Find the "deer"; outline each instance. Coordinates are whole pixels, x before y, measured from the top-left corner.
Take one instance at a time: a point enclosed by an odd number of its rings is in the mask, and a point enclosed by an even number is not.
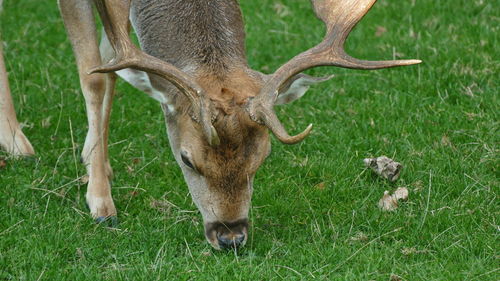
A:
[[[271,74],[265,74],[250,68],[246,57],[244,24],[238,0],[58,0],[60,11],[75,55],[81,87],[85,99],[88,121],[88,132],[82,152],[82,159],[90,176],[85,197],[92,217],[99,223],[116,222],[117,211],[112,198],[110,182],[113,174],[109,161],[107,147],[109,132],[109,122],[116,80],[120,77],[159,102],[165,119],[170,147],[183,175],[193,201],[202,216],[206,241],[215,249],[236,249],[245,245],[249,234],[249,215],[255,174],[271,152],[271,133],[283,144],[297,144],[311,133],[312,125],[296,135],[290,135],[281,122],[273,108],[278,105],[287,104],[302,97],[311,85],[329,80],[334,76],[314,77],[304,74],[305,70],[321,66],[333,66],[345,68],[369,70],[418,64],[421,60],[406,60],[368,61],[350,57],[344,50],[344,44],[350,32],[377,0],[311,0],[313,11],[326,27],[324,39],[318,45],[295,56]],[[104,30],[99,44],[92,6],[98,11]],[[132,27],[137,36],[139,47],[132,42],[130,33]]]

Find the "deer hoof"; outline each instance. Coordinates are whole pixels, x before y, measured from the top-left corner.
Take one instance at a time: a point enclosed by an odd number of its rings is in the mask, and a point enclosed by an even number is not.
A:
[[[104,226],[108,226],[113,228],[117,228],[119,224],[119,222],[117,216],[113,216],[107,217],[102,216],[95,219],[95,222],[98,224],[104,224]]]
[[[101,223],[106,222],[106,223],[116,221],[116,219],[111,219],[112,217],[116,217],[117,213],[111,196],[97,197],[98,196],[89,195],[87,192],[86,199],[87,206],[90,210],[91,215],[97,223]],[[107,178],[105,181],[108,188]]]
[[[119,220],[118,220],[117,216],[107,216],[109,217],[103,216],[101,216],[95,219],[95,223],[100,225],[101,224],[106,224],[102,226],[108,226],[113,228],[117,228],[119,224]],[[89,206],[87,201],[85,201],[85,206],[90,210]]]

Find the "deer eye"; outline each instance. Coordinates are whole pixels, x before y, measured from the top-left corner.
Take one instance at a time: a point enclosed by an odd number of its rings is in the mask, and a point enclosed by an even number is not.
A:
[[[190,161],[187,156],[183,153],[181,153],[181,159],[185,165],[194,170],[195,170],[194,166]]]

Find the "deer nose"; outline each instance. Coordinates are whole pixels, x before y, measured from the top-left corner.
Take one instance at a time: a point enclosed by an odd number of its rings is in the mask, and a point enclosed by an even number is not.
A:
[[[221,249],[236,249],[240,247],[243,243],[245,240],[245,234],[243,233],[237,233],[229,232],[231,233],[227,233],[221,234],[217,233],[217,240],[219,245]]]
[[[244,246],[247,239],[248,219],[242,219],[237,221],[227,222],[217,222],[207,223],[205,226],[205,235],[207,239],[215,249],[236,249],[240,247]]]

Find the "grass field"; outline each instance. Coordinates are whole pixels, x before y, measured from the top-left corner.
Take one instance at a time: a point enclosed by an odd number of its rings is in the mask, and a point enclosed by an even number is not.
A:
[[[312,135],[299,145],[285,146],[273,139],[273,153],[257,174],[251,214],[251,235],[246,247],[238,253],[213,251],[204,238],[202,222],[168,146],[161,109],[156,102],[122,82],[118,86],[111,123],[110,154],[115,173],[113,194],[121,222],[119,229],[110,229],[93,224],[84,205],[85,186],[79,180],[86,172],[78,160],[86,132],[85,110],[71,49],[54,1],[5,1],[0,22],[9,76],[19,119],[25,123],[24,131],[38,152],[35,159],[14,160],[1,153],[7,165],[0,170],[0,280],[308,280],[500,280],[499,223],[499,54],[500,12],[497,1],[471,0],[380,0],[353,33],[346,47],[353,56],[368,59],[417,58],[425,61],[419,66],[367,72],[341,69],[318,69],[309,73],[318,75],[334,72],[338,76],[331,81],[315,87],[300,101],[277,110],[290,133],[298,132],[310,123],[316,124]],[[241,0],[247,31],[247,51],[251,67],[269,73],[297,53],[316,44],[323,36],[323,26],[315,18],[307,0]],[[372,175],[362,164],[363,157],[388,155],[405,165],[399,182],[391,184]],[[410,189],[410,198],[394,212],[382,212],[376,205],[385,190],[394,190],[398,185]]]

